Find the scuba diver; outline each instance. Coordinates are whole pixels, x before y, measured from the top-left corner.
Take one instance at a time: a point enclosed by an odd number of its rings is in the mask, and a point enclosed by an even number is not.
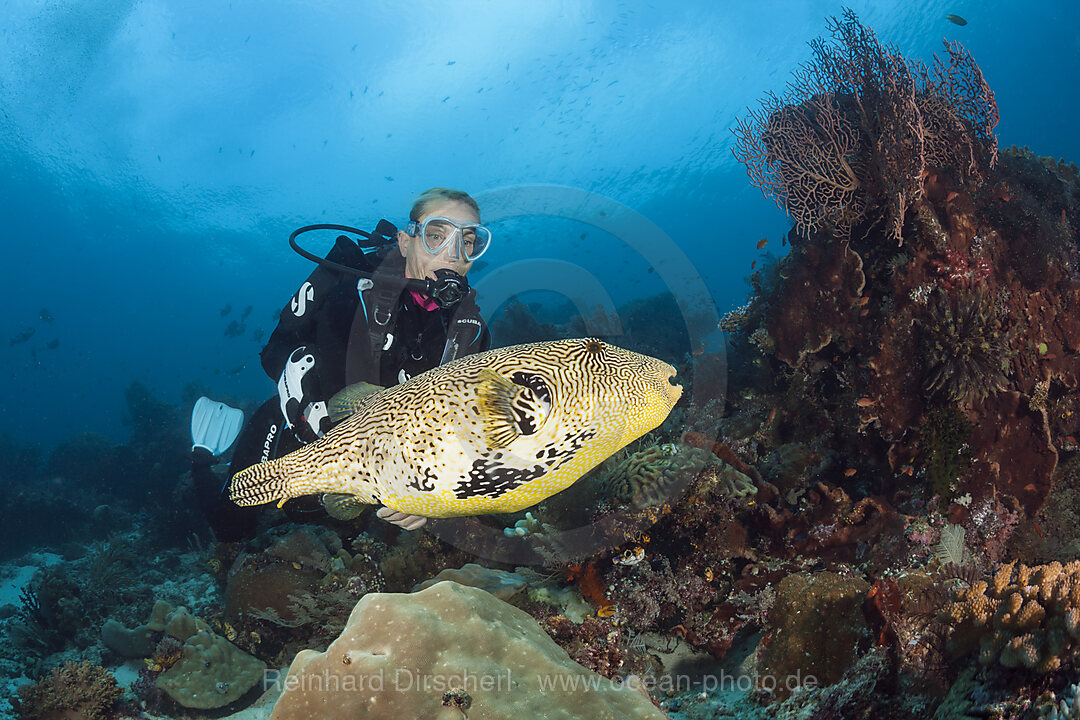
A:
[[[203,397],[196,403],[192,417],[192,477],[201,506],[219,542],[250,539],[256,532],[257,508],[240,508],[227,497],[232,475],[254,464],[283,456],[329,431],[328,400],[346,386],[361,382],[389,387],[453,359],[490,349],[490,336],[477,307],[466,277],[473,263],[490,247],[491,232],[481,224],[477,202],[463,191],[435,187],[422,193],[413,204],[405,231],[382,219],[372,234],[336,224],[301,227],[290,236],[290,245],[301,255],[319,264],[281,312],[279,322],[261,353],[262,368],[277,385],[278,394],[264,403],[244,426],[242,411]],[[340,235],[324,259],[308,252],[297,243],[297,237],[307,231],[328,229],[350,232],[375,241],[375,247],[363,247],[348,236]],[[410,530],[422,526],[427,519],[380,507],[378,517]],[[320,510],[311,498],[298,498],[283,505],[288,515],[296,520]],[[235,440],[236,446],[225,481],[212,467]]]

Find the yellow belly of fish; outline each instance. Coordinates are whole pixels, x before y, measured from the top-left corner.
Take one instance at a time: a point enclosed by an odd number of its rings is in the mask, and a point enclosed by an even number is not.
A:
[[[586,450],[559,468],[496,497],[478,496],[459,498],[450,490],[430,492],[383,492],[378,499],[386,506],[401,512],[435,518],[444,518],[496,513],[512,513],[530,507],[567,488],[619,448],[615,448],[609,451]]]

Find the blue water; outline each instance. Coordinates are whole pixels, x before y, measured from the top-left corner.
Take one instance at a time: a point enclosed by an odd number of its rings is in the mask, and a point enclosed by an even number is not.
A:
[[[475,279],[484,311],[483,277],[515,261],[548,258],[571,262],[599,284],[616,304],[674,287],[678,294],[700,281],[720,313],[744,302],[757,241],[770,239],[765,251],[781,252],[788,219],[751,185],[731,154],[733,121],[769,90],[781,92],[792,70],[809,56],[807,41],[826,32],[825,19],[842,11],[835,2],[410,2],[396,3],[164,0],[153,2],[4,0],[0,10],[0,217],[3,221],[4,311],[0,317],[0,435],[47,447],[87,429],[126,439],[124,390],[135,380],[176,405],[189,383],[225,396],[263,398],[273,392],[256,359],[281,307],[312,267],[285,244],[289,230],[312,221],[372,226],[381,216],[402,223],[415,194],[433,185],[456,186],[497,204],[534,185],[559,185],[562,217],[508,217],[492,222],[496,242]],[[1000,105],[999,143],[1029,145],[1036,153],[1080,160],[1076,88],[1080,86],[1080,10],[1071,2],[851,2],[860,19],[907,56],[929,61],[944,37],[964,43],[981,67]],[[607,203],[649,223],[650,231],[630,241],[597,228],[595,209]],[[242,337],[223,334],[250,304]],[[594,198],[584,219],[571,210],[580,198]],[[967,18],[964,28],[944,20],[950,12]],[[675,241],[680,252],[662,248],[661,235]],[[30,327],[36,332],[25,342],[11,343]]]

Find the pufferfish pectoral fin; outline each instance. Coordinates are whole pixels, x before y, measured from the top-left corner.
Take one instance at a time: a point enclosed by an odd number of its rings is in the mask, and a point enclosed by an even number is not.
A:
[[[350,520],[360,515],[368,503],[363,502],[356,495],[337,493],[326,493],[322,495],[322,503],[327,513],[332,517],[339,520]]]
[[[514,401],[521,388],[495,371],[484,367],[479,372],[480,377],[477,392],[481,415],[482,432],[485,440],[492,448],[504,448],[521,435],[514,411]]]
[[[330,398],[327,404],[329,419],[335,423],[354,413],[361,403],[370,396],[385,389],[385,387],[365,382],[359,382],[344,388]]]

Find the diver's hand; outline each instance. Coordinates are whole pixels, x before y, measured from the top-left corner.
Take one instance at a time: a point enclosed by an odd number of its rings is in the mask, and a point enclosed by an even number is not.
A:
[[[387,507],[380,507],[376,513],[377,517],[391,523],[410,531],[421,527],[426,523],[427,518],[422,516],[405,514]]]

